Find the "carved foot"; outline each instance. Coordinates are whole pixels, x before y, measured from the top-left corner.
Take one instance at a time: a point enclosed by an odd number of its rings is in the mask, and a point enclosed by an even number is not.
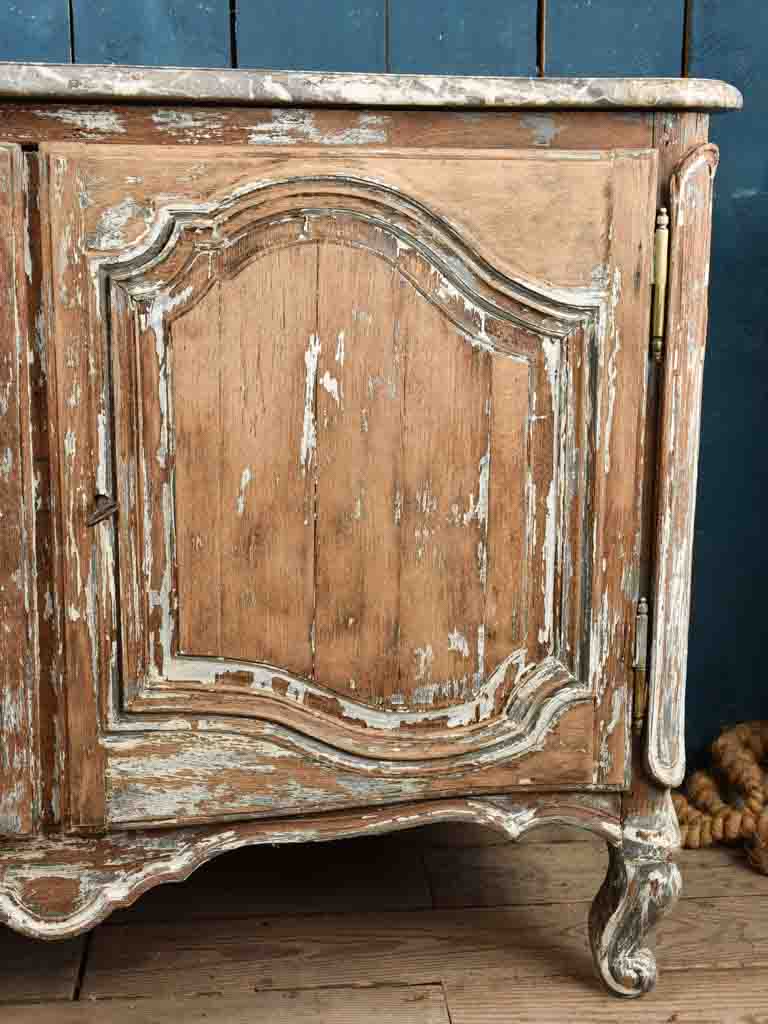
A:
[[[637,997],[653,988],[656,980],[656,963],[653,952],[641,944],[647,933],[674,905],[681,891],[681,876],[676,864],[670,860],[666,850],[661,851],[651,845],[625,841],[621,847],[609,847],[610,860],[606,877],[591,909],[589,921],[590,941],[595,965],[601,978],[614,993],[628,997]]]

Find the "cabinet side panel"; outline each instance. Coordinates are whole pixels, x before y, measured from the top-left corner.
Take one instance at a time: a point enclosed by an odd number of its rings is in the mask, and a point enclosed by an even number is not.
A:
[[[37,808],[37,761],[38,733],[36,717],[38,675],[32,469],[29,365],[28,361],[27,294],[29,246],[25,243],[27,230],[23,155],[18,147],[0,147],[0,394],[0,623],[0,833],[23,834],[33,831]]]
[[[661,785],[678,786],[685,772],[684,727],[685,687],[690,603],[691,566],[697,475],[703,366],[706,340],[712,190],[719,150],[713,145],[705,143],[683,160],[670,181],[670,266],[658,453],[657,490],[657,544],[653,592],[654,596],[648,731],[646,755],[650,773]]]
[[[611,235],[613,263],[610,351],[602,351],[598,358],[607,363],[606,385],[599,397],[597,486],[603,490],[602,516],[597,529],[604,548],[593,564],[594,605],[621,609],[612,621],[599,618],[594,633],[604,680],[617,681],[610,685],[598,683],[595,745],[598,752],[596,783],[628,783],[629,711],[627,696],[632,680],[632,633],[639,592],[646,394],[653,231],[657,160],[639,162],[618,157],[613,181],[615,202]]]

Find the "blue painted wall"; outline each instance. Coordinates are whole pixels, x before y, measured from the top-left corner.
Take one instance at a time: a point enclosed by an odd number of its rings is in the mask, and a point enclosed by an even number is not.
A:
[[[154,0],[0,0],[0,59],[295,68],[441,73],[588,75],[692,75],[729,79],[746,93],[745,113],[714,116],[712,134],[724,151],[716,191],[709,354],[706,370],[689,673],[688,744],[694,763],[722,725],[749,718],[768,718],[768,687],[762,669],[766,629],[763,605],[768,573],[768,550],[762,527],[768,515],[768,468],[764,439],[768,431],[768,64],[764,55],[768,33],[768,6],[749,0],[461,0]]]

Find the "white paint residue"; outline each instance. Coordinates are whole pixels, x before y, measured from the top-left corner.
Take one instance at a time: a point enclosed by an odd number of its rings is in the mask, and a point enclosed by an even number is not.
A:
[[[237,500],[237,513],[239,517],[243,516],[245,508],[246,491],[252,479],[252,471],[248,465],[242,472],[239,492]]]
[[[127,129],[121,118],[117,113],[110,111],[100,111],[92,112],[73,109],[57,109],[53,110],[35,110],[35,116],[58,120],[65,124],[79,129],[86,135],[92,137],[97,134],[108,133],[126,133]]]
[[[477,555],[479,575],[482,588],[485,589],[487,581],[487,547],[483,540],[479,540],[477,548]]]
[[[11,448],[7,447],[0,458],[0,475],[4,480],[8,480],[9,478],[13,463],[13,453]]]
[[[108,494],[108,484],[107,480],[108,474],[109,447],[107,431],[107,418],[104,410],[100,410],[97,417],[98,447],[98,462],[96,474],[96,489],[99,494]]]
[[[521,119],[521,124],[532,131],[535,146],[549,147],[562,128],[555,124],[554,117],[549,114],[538,113],[524,115]]]
[[[317,368],[321,346],[317,335],[311,334],[309,344],[305,354],[306,379],[305,386],[305,399],[303,425],[300,456],[300,465],[304,474],[310,465],[316,445],[315,400]]]
[[[320,382],[327,393],[334,399],[337,404],[340,404],[339,388],[338,381],[326,370]]]
[[[251,127],[249,131],[249,142],[255,144],[261,143],[274,144],[294,144],[305,141],[323,145],[357,145],[369,143],[385,143],[388,137],[385,130],[386,118],[382,116],[368,113],[360,114],[356,126],[331,131],[324,131],[317,125],[314,113],[306,110],[272,111],[270,121]]]
[[[394,505],[394,521],[396,525],[400,524],[402,516],[402,495],[399,489],[395,492]]]
[[[477,636],[477,681],[479,686],[483,682],[485,667],[484,663],[485,653],[485,625],[482,623],[478,625]]]
[[[70,428],[65,435],[64,444],[65,455],[70,459],[74,459],[76,452],[76,437],[72,429]]]
[[[335,360],[343,367],[345,355],[345,331],[341,330],[338,334],[337,339],[337,346],[335,356]]]
[[[551,480],[547,496],[545,531],[543,549],[544,577],[542,583],[542,591],[544,595],[544,613],[545,619],[543,627],[539,631],[539,642],[543,644],[549,643],[552,638],[553,621],[556,538],[555,481]]]
[[[133,218],[141,218],[147,226],[152,218],[152,212],[150,208],[139,204],[130,195],[114,206],[104,210],[89,241],[93,247],[103,250],[112,250],[124,247],[127,243],[124,234],[124,229]]]
[[[170,313],[189,299],[193,291],[193,286],[189,285],[175,295],[170,295],[166,292],[156,296],[148,312],[146,327],[152,330],[155,337],[155,350],[158,364],[160,383],[158,394],[161,414],[160,441],[156,453],[156,460],[161,467],[165,468],[169,446],[170,425],[169,420],[169,406],[168,369],[164,339],[164,322]]]
[[[434,653],[431,644],[427,644],[425,647],[414,649],[414,655],[417,661],[416,680],[418,681],[431,678],[432,665],[434,660]]]
[[[490,462],[490,453],[486,452],[482,457],[479,463],[479,484],[477,504],[475,503],[474,494],[470,494],[469,509],[463,516],[463,521],[466,526],[475,519],[481,525],[487,524]]]
[[[469,657],[469,645],[465,637],[457,628],[448,635],[448,642],[449,650],[455,651],[461,654],[465,658]]]

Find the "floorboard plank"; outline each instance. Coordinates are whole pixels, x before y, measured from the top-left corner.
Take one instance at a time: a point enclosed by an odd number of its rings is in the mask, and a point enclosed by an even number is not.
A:
[[[214,997],[168,1001],[149,999],[110,1002],[107,1014],[103,1003],[79,1002],[66,1005],[13,1007],[13,1024],[93,1024],[107,1020],[112,1024],[251,1024],[267,1019],[272,1024],[359,1024],[364,1021],[385,1020],[389,1024],[450,1024],[441,985],[426,986],[267,992],[257,992],[246,998],[224,999]]]
[[[509,844],[458,849],[425,849],[423,855],[436,907],[482,907],[592,901],[603,878],[607,863],[606,849],[586,843],[540,845]],[[768,895],[765,877],[750,868],[743,852],[739,849],[714,848],[706,850],[681,852],[678,859],[683,875],[683,898],[730,898],[734,896]]]
[[[499,1024],[513,1021],[517,1024],[550,1024],[554,1020],[575,1024],[725,1024],[753,1024],[768,1019],[768,986],[765,972],[758,970],[698,972],[693,980],[688,973],[669,973],[663,976],[656,990],[638,1000],[621,1000],[586,983],[584,978],[561,978],[543,994],[541,985],[532,979],[510,981],[502,977],[451,981],[445,986],[451,1024]]]
[[[94,934],[83,983],[83,996],[92,998],[189,996],[199,993],[378,984],[427,984],[477,973],[480,977],[500,972],[511,978],[592,976],[586,937],[586,906],[580,902],[488,910],[450,910],[249,918],[207,922],[204,929],[194,919],[144,927],[102,926]],[[659,929],[659,957],[664,971],[768,966],[768,898],[750,896],[726,899],[685,899]]]
[[[12,1002],[68,1000],[72,998],[78,977],[85,939],[80,938],[49,944],[27,938],[5,928],[0,928],[0,1004]],[[8,1019],[7,1012],[4,1008],[0,1010],[0,1020]]]

